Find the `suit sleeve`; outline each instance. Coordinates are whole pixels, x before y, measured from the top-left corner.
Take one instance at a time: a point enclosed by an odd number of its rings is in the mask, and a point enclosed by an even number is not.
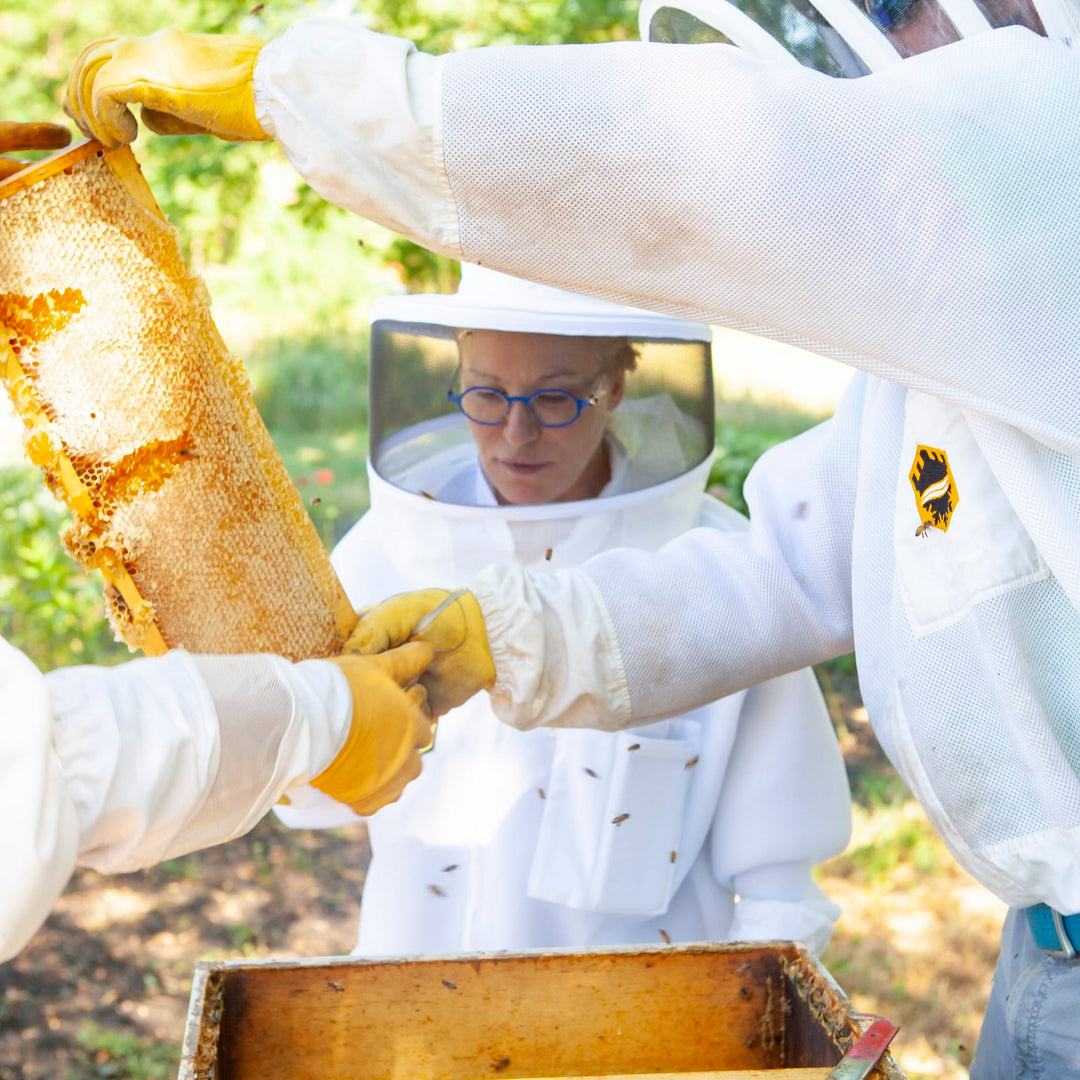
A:
[[[345,678],[335,666],[318,660],[295,664],[270,656],[194,657],[179,651],[110,668],[86,667],[63,669],[43,677],[23,654],[0,640],[0,686],[4,714],[1,799],[6,825],[0,847],[10,878],[0,903],[0,959],[14,955],[41,925],[77,864],[105,872],[128,872],[192,850],[225,841],[250,829],[291,786],[305,782],[327,767],[343,743],[351,716],[351,695]]]
[[[532,577],[514,568],[490,567],[471,584],[485,615],[498,680],[490,695],[499,717],[521,728],[551,724],[619,729],[678,714],[785,673],[849,652],[853,646],[851,603],[851,536],[863,384],[856,378],[833,419],[767,452],[751,471],[744,490],[751,512],[751,526],[743,531],[692,530],[654,553],[620,549],[599,555],[576,569]]]
[[[1023,432],[1055,452],[1080,457],[1080,415],[1060,389],[1072,372],[1080,324],[1080,277],[1074,272],[1080,224],[1080,63],[1069,47],[1012,26],[931,51],[864,78],[843,81],[797,66],[779,68],[730,46],[628,43],[476,49],[431,58],[403,40],[370,33],[356,20],[313,19],[300,22],[262,51],[255,75],[257,115],[309,183],[325,197],[437,251],[564,288],[789,341]]]

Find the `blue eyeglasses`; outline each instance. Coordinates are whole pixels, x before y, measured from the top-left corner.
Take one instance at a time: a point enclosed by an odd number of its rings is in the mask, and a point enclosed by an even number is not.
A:
[[[574,423],[585,408],[597,406],[602,393],[595,392],[585,399],[566,390],[555,388],[538,390],[525,396],[509,395],[495,387],[477,386],[456,394],[451,389],[447,393],[447,400],[456,405],[470,421],[483,426],[498,426],[506,420],[514,402],[521,402],[529,411],[539,426],[546,428],[562,428]]]

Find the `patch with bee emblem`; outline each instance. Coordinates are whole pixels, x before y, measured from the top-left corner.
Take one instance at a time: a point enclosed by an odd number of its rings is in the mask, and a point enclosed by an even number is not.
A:
[[[939,529],[944,532],[948,530],[952,516],[959,502],[958,489],[945,451],[919,444],[908,476],[915,495],[916,505],[921,523],[916,535],[924,536],[927,529]]]

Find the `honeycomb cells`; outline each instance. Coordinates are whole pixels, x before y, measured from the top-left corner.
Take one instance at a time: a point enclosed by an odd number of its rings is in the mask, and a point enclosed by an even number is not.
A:
[[[241,363],[227,352],[212,321],[205,287],[183,262],[176,232],[155,210],[128,150],[96,153],[89,144],[64,169],[41,170],[43,178],[7,195],[0,184],[0,372],[26,428],[26,452],[73,514],[65,545],[82,563],[105,574],[107,604],[115,630],[131,647],[153,652],[174,646],[200,652],[269,651],[295,659],[337,653],[352,614],[313,526],[255,409]]]

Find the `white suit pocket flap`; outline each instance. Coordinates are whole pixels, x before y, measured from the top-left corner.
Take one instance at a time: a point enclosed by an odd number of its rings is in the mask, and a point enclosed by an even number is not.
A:
[[[670,722],[665,727],[680,737],[656,738],[632,732],[614,733],[575,731],[560,732],[529,883],[529,896],[588,911],[649,916],[665,913],[668,908],[676,876],[675,854],[679,848],[691,771],[687,766],[698,752],[699,724],[691,722]]]

